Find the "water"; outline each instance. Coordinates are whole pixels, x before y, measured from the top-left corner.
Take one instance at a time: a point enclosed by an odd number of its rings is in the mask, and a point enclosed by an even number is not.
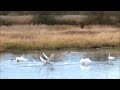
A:
[[[46,65],[41,62],[39,58],[40,54],[42,57],[42,52],[35,51],[33,52],[28,52],[16,53],[10,52],[0,53],[0,79],[120,79],[120,54],[119,50],[73,50],[69,52],[66,50],[62,50],[64,51],[58,50],[60,51],[43,51],[47,54],[46,55],[50,56],[50,54],[55,53],[54,60],[51,61],[51,64],[48,64]],[[89,58],[94,62],[89,65],[85,66],[80,64],[80,59],[85,57]],[[28,61],[22,61],[17,63],[15,60],[17,56],[21,56],[24,54],[26,59],[28,59]],[[107,57],[109,52],[111,55],[116,57],[117,58],[109,62]]]

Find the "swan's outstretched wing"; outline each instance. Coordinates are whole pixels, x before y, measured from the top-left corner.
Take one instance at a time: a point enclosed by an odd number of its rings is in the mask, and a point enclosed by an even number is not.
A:
[[[40,55],[40,59],[42,62],[46,62],[46,60],[44,60]]]
[[[80,63],[83,63],[84,61],[83,57],[80,61]]]
[[[44,54],[44,51],[43,54],[44,56],[48,61],[49,57],[48,56]]]
[[[50,55],[50,59],[54,57],[55,54],[54,53]]]
[[[27,59],[26,58],[22,58],[23,61],[27,61]]]

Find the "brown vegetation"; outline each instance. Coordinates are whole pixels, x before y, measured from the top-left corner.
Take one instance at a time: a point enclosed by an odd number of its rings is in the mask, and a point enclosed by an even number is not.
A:
[[[86,27],[82,29],[80,26],[68,25],[16,25],[12,26],[1,26],[0,29],[0,49],[1,51],[10,50],[33,50],[50,49],[54,49],[73,48],[77,48],[81,49],[82,48],[107,47],[119,47],[120,43],[120,29],[116,27],[110,26],[101,26],[97,25],[87,26]]]

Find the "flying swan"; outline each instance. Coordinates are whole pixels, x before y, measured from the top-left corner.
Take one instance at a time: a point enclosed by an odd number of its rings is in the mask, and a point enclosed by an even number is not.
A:
[[[44,63],[46,64],[50,62],[51,59],[52,61],[52,57],[55,55],[53,53],[49,58],[43,51],[43,55],[45,58],[44,60],[40,55],[40,60]]]

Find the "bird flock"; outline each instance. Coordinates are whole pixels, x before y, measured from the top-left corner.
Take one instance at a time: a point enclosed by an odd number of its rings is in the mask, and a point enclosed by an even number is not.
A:
[[[50,63],[51,60],[53,60],[54,54],[51,55],[49,58],[45,53],[43,52],[44,59],[42,56],[40,56],[40,59],[42,62],[46,64],[48,63]],[[16,57],[16,62],[19,62],[19,61],[27,61],[27,59],[24,57],[24,55],[20,57]],[[44,58],[45,58],[45,59]]]
[[[43,52],[44,59],[41,55],[40,58],[40,60],[45,64],[51,63],[50,62],[52,59],[53,61],[54,54],[53,54],[49,57]],[[88,58],[84,58],[80,59],[80,64],[83,65],[87,65],[93,62],[93,61]],[[25,59],[24,56],[24,55],[20,57],[16,57],[16,62],[23,61],[27,61],[26,57]],[[108,61],[109,59],[109,63],[110,61],[115,59],[116,57],[111,56],[109,52]]]

